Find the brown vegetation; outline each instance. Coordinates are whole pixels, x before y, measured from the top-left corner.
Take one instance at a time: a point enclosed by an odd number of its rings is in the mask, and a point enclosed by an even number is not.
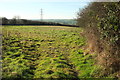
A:
[[[109,3],[105,3],[101,2],[102,3],[94,2],[92,3],[90,3],[89,6],[84,9],[78,13],[78,17],[77,22],[78,20],[78,25],[84,28],[85,32],[84,33],[86,36],[88,43],[87,47],[86,48],[88,52],[85,53],[93,53],[97,54],[97,64],[103,67],[102,71],[104,72],[102,73],[100,73],[99,77],[102,76],[109,76],[120,77],[119,73],[120,71],[120,20],[120,3],[118,2]]]

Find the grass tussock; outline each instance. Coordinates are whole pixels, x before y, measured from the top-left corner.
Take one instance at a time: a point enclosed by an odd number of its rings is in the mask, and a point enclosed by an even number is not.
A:
[[[93,60],[94,55],[92,55],[88,54],[84,55],[84,50],[82,50],[82,46],[86,45],[86,39],[82,36],[80,36],[80,32],[84,31],[80,28],[70,27],[55,27],[57,26],[52,27],[46,26],[47,27],[37,26],[5,26],[3,29],[3,44],[2,42],[3,48],[3,54],[2,58],[3,66],[3,78],[9,78],[7,79],[16,78],[21,78],[32,79],[41,78],[39,79],[46,78],[62,78],[60,79],[67,78],[75,78],[77,79],[82,78],[93,77],[93,72],[96,66],[94,66],[94,58]]]

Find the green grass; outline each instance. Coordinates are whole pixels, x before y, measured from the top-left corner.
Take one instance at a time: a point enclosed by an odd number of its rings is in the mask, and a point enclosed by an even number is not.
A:
[[[80,48],[85,45],[86,45],[85,38],[81,36],[80,37],[80,32],[84,31],[80,28],[59,26],[5,26],[3,29],[3,78],[79,78],[83,77],[88,78],[86,77],[91,77],[94,68],[95,68],[94,64],[94,60],[92,55],[88,54],[89,55],[84,55],[84,51]]]

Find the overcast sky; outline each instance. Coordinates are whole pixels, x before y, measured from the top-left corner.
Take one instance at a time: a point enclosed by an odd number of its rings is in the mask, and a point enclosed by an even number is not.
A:
[[[20,16],[20,18],[29,19],[40,19],[40,10],[42,7],[43,11],[43,18],[46,19],[72,19],[76,18],[78,10],[83,8],[89,4],[90,0],[81,0],[83,1],[79,0],[0,0],[0,17],[5,17],[9,18],[9,19],[14,17],[15,16]]]

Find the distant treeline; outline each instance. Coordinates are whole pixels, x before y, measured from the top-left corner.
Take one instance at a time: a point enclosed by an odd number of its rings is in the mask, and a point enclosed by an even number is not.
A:
[[[63,24],[72,25],[76,25],[77,24],[77,20],[75,19],[43,19],[44,22],[53,22]],[[39,21],[41,19],[33,19],[31,20],[35,20]]]
[[[14,19],[8,19],[5,17],[3,17],[2,20],[2,25],[47,25],[60,26],[66,26],[75,27],[79,27],[76,25],[71,25],[59,23],[53,22],[49,22],[41,21],[37,21],[24,19],[18,19],[12,18]]]

